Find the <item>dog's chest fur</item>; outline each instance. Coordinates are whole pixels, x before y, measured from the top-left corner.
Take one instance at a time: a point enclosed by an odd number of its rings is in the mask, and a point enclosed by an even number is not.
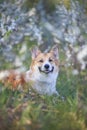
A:
[[[56,81],[58,74],[59,73],[55,73],[55,75],[49,74],[48,76],[43,74],[43,75],[38,73],[34,73],[33,71],[33,74],[31,70],[27,72],[26,75],[26,82],[27,82],[31,81],[32,83],[32,88],[37,92],[40,94],[44,94],[43,95],[45,94],[50,95],[54,94],[58,94],[58,92],[56,90]]]

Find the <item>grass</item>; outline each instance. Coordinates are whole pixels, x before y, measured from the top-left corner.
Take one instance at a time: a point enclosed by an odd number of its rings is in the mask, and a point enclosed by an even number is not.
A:
[[[81,84],[81,79],[79,79],[79,77],[72,76],[71,72],[69,75],[69,79],[67,78],[66,73],[67,70],[61,69],[59,77],[57,84],[57,88],[61,96],[60,97],[52,96],[42,96],[35,93],[32,91],[29,95],[28,91],[23,92],[13,91],[10,90],[6,88],[0,93],[0,122],[1,120],[0,126],[0,130],[25,130],[70,130],[85,130],[87,129],[86,124],[87,124],[86,119],[86,114],[87,110],[83,109],[87,106],[87,88],[84,92],[84,88],[86,88],[87,84],[81,87],[82,83]],[[81,105],[84,106],[84,107],[79,107],[78,96],[78,92],[80,92],[80,96],[84,95],[83,96],[83,99],[80,100]],[[2,84],[1,83],[1,88],[5,87]]]
[[[31,96],[26,93],[22,93],[16,92],[18,91],[13,92],[10,90],[6,89],[1,93],[0,97],[1,101],[0,102],[0,119],[2,123],[0,125],[0,129],[3,130],[7,129],[10,130],[10,129],[17,130],[39,130],[45,130],[43,129],[50,130],[86,130],[84,121],[84,114],[79,111],[77,107],[77,103],[76,99],[73,99],[69,97],[64,101],[63,102],[60,98],[52,96],[51,97],[45,96],[41,96],[34,93]],[[3,124],[4,122],[4,126]],[[26,97],[28,98],[25,98]]]
[[[32,90],[28,92],[28,89],[23,92],[15,91],[10,90],[9,88],[5,88],[2,83],[1,85],[0,83],[0,130],[86,130],[87,128],[87,109],[86,111],[87,105],[87,71],[82,72],[78,75],[74,75],[72,74],[73,68],[71,67],[66,68],[64,67],[60,67],[60,71],[59,76],[57,82],[57,90],[59,91],[60,97],[54,96],[46,96],[39,95]],[[17,54],[21,60],[21,57],[25,55],[25,61],[24,59],[23,64],[27,69],[31,60],[30,55],[26,55],[31,53],[29,53],[29,48],[32,47],[32,43],[26,43],[27,48],[28,49],[24,51],[26,52],[18,51],[21,50],[21,46],[19,45],[14,46],[13,52]],[[64,52],[60,52],[60,62],[64,61],[65,57]],[[6,67],[9,68],[10,65]],[[8,63],[11,64],[13,63]]]

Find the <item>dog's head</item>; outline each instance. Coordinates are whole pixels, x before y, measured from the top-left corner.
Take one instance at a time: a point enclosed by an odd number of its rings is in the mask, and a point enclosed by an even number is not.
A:
[[[31,69],[35,72],[37,73],[35,74],[47,75],[47,76],[51,74],[52,76],[52,74],[56,75],[58,73],[59,69],[59,59],[58,48],[59,47],[55,46],[49,51],[51,52],[46,53],[42,53],[37,47],[33,48],[31,52],[32,54],[32,60]]]

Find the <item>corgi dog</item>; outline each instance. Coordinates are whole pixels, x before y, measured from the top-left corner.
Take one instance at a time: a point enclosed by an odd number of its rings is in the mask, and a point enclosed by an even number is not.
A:
[[[32,54],[32,61],[30,66],[30,70],[26,72],[26,77],[25,79],[27,83],[30,80],[32,80],[33,84],[32,82],[32,88],[37,92],[40,94],[45,94],[49,95],[56,94],[58,95],[58,93],[56,89],[56,81],[58,76],[59,70],[59,60],[58,47],[55,45],[51,50],[50,52],[46,53],[42,53],[37,47],[33,48],[31,52]]]
[[[15,71],[6,71],[4,75],[0,73],[0,79],[4,79],[2,78],[5,77],[4,80],[5,78],[4,82],[12,83],[11,84],[14,89],[15,88],[19,85],[23,85],[27,83],[31,83],[31,86],[34,90],[35,91],[39,94],[46,95],[44,94],[48,95],[52,95],[54,94],[58,95],[58,93],[56,89],[56,81],[58,76],[59,70],[59,59],[58,48],[59,47],[55,46],[49,51],[51,52],[46,53],[42,53],[39,49],[38,47],[35,47],[31,50],[32,60],[30,67],[30,69],[26,72],[23,74],[21,74]]]

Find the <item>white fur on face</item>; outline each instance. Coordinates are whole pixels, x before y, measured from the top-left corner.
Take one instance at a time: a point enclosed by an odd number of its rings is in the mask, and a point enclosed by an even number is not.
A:
[[[56,81],[59,71],[57,66],[55,65],[51,65],[50,63],[50,70],[51,70],[53,66],[54,68],[53,72],[47,73],[42,72],[39,70],[37,65],[34,66],[34,70],[33,74],[32,78],[33,76],[33,79],[40,81],[47,82],[51,82]],[[44,70],[44,63],[42,66],[43,72]],[[31,69],[31,71],[32,71],[32,70]]]
[[[49,63],[51,62],[45,61],[41,67],[41,69],[44,73],[46,70],[45,65],[48,65],[49,66],[48,71],[48,72],[52,70],[53,69],[51,68],[55,66],[51,66],[53,65]]]

